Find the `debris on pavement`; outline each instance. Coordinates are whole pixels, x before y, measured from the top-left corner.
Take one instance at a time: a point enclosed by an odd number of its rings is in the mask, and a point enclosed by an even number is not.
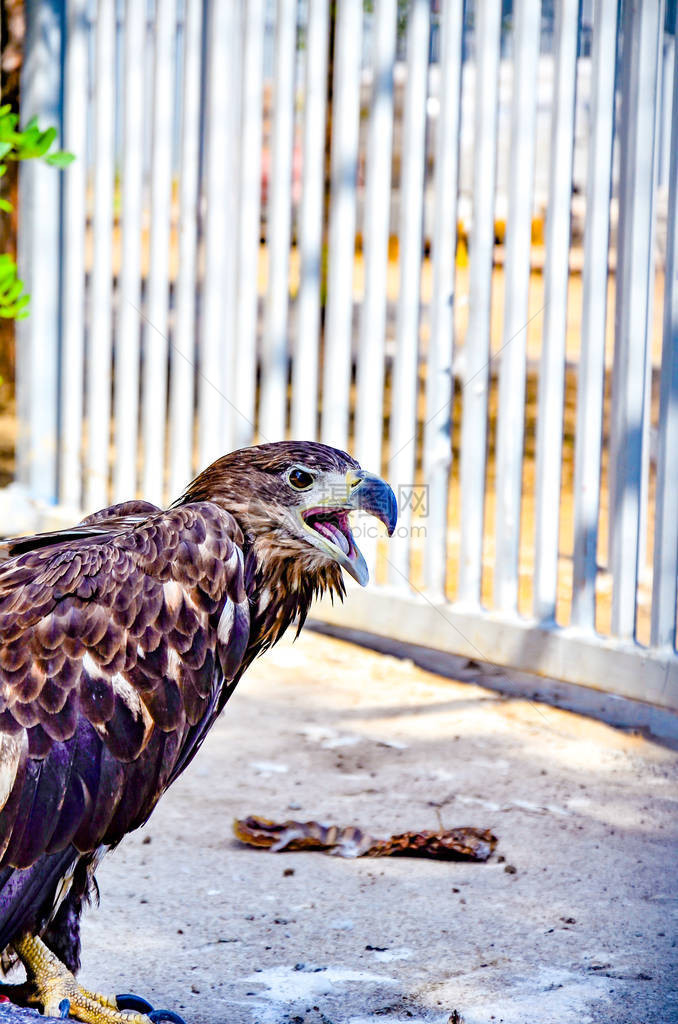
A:
[[[316,821],[302,822],[290,820],[278,823],[262,817],[248,816],[247,818],[234,820],[233,828],[235,836],[242,842],[250,846],[269,849],[273,852],[311,850],[320,851],[343,857],[415,856],[443,860],[487,861],[496,847],[497,839],[490,830],[471,827],[448,829],[403,832],[386,837],[375,837],[354,826],[341,827],[334,825],[324,825]]]

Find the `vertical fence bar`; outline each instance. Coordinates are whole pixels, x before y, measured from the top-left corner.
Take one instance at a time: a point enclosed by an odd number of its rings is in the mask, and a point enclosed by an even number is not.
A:
[[[279,441],[285,434],[287,392],[289,265],[291,218],[291,196],[294,119],[294,88],[296,13],[296,0],[278,0],[276,34],[276,65],[273,101],[273,129],[271,171],[269,179],[270,213],[267,247],[269,263],[269,278],[262,355],[262,372],[260,426],[262,438]]]
[[[303,184],[299,234],[301,273],[298,307],[298,319],[293,368],[292,411],[292,437],[300,439],[314,439],[317,435],[318,393],[318,367],[321,328],[320,323],[324,181],[324,148],[320,143],[325,134],[329,9],[328,0],[310,0],[308,11],[304,107]]]
[[[613,584],[612,607],[612,630],[615,635],[630,638],[635,635],[639,545],[642,436],[645,407],[645,387],[651,224],[653,213],[655,106],[657,95],[657,34],[660,30],[659,4],[628,4],[624,13],[623,96],[621,150],[623,185],[621,192],[619,232],[620,268],[618,272],[615,335],[615,356],[616,372],[613,387],[610,452],[611,542]]]
[[[359,118],[362,35],[362,3],[358,0],[337,0],[333,93],[331,172],[331,197],[329,218],[328,289],[326,318],[321,433],[323,442],[346,449],[348,438],[349,396],[352,357],[353,281],[355,249],[356,193],[359,135]]]
[[[63,277],[62,284],[62,366],[60,394],[59,471],[59,501],[66,505],[79,508],[82,501],[82,465],[84,361],[85,243],[87,184],[87,45],[86,0],[68,0],[67,12],[64,71],[65,85],[64,130],[64,147],[76,156],[64,179],[63,241],[62,254]]]
[[[360,341],[357,358],[356,453],[362,464],[380,468],[382,451],[384,372],[384,340],[386,329],[386,307],[388,252],[390,226],[393,117],[393,80],[396,50],[397,9],[395,0],[383,0],[376,7],[373,39],[372,82],[372,96],[368,130],[365,199],[364,249],[365,265],[365,294],[361,312]]]
[[[653,332],[656,261],[655,255],[656,237],[655,199],[659,181],[662,91],[662,71],[665,6],[665,0],[659,0],[658,30],[656,41],[657,79],[654,112],[655,123],[652,180],[652,210],[650,218],[648,281],[646,319],[646,352],[644,410],[642,431],[639,532],[639,574],[642,579],[647,579],[649,573],[648,552],[648,528],[650,487],[652,386],[653,368]]]
[[[115,502],[127,499],[135,495],[139,415],[140,318],[141,296],[141,240],[143,173],[145,31],[145,8],[135,0],[127,0],[125,11],[123,145],[121,203],[122,259],[119,278],[115,345],[116,365],[114,396],[115,442],[116,452],[113,493]]]
[[[531,0],[517,0],[514,9],[515,18],[509,199],[504,268],[505,284],[504,318],[499,373],[499,401],[496,435],[496,548],[494,582],[494,605],[504,611],[516,611],[518,598],[520,521],[524,436],[528,307],[535,144],[537,67],[539,51],[540,7]]]
[[[106,505],[108,501],[108,484],[112,367],[112,239],[114,180],[115,42],[115,0],[99,0],[96,25],[94,177],[94,208],[92,222],[93,254],[91,296],[91,324],[87,371],[87,401],[88,447],[85,508],[88,512]]]
[[[454,395],[453,357],[454,353],[455,269],[457,237],[456,219],[459,178],[459,142],[461,103],[463,0],[449,0],[442,9],[439,108],[436,130],[433,248],[433,291],[431,311],[431,331],[427,369],[426,412],[424,438],[424,476],[429,488],[425,574],[427,589],[441,599],[445,593],[449,481],[452,463],[452,406]]]
[[[384,423],[384,344],[386,325],[388,252],[390,228],[394,74],[396,50],[397,0],[382,0],[376,7],[373,40],[372,73],[372,95],[368,129],[366,172],[364,242],[365,292],[361,311],[360,338],[357,355],[356,378],[357,386],[355,446],[356,455],[362,465],[377,471],[381,470]],[[367,535],[361,542],[361,549],[372,574],[376,561],[376,539]]]
[[[390,448],[389,477],[401,494],[407,494],[414,482],[416,459],[419,326],[422,250],[423,196],[425,162],[425,140],[430,6],[428,0],[415,0],[409,10],[407,44],[407,81],[405,94],[400,209],[399,252],[400,272],[390,426]],[[397,584],[409,578],[410,530],[412,519],[412,502],[406,499],[399,509],[400,528],[389,547],[390,578]]]
[[[578,27],[580,0],[563,0],[556,10],[556,50],[554,72],[554,101],[551,130],[549,200],[546,229],[546,256],[544,292],[544,327],[540,367],[536,454],[535,533],[535,558],[533,608],[535,618],[544,621],[555,621],[558,571],[559,525],[567,319],[567,308],[573,156],[574,146]]]
[[[198,202],[200,150],[202,23],[202,2],[187,0],[185,8],[183,62],[183,103],[180,156],[179,214],[179,263],[176,287],[176,312],[173,339],[169,416],[170,495],[175,496],[179,494],[192,477],[192,467],[196,352],[195,337]]]
[[[258,281],[261,228],[261,187],[263,100],[263,56],[265,3],[261,0],[247,0],[244,6],[244,32],[240,169],[240,209],[235,377],[236,406],[233,419],[234,445],[239,448],[251,443],[254,437],[255,419],[258,324]]]
[[[621,27],[620,70],[618,90],[621,94],[621,114],[618,127],[620,158],[618,195],[618,231],[616,284],[625,280],[624,259],[628,257],[628,246],[624,240],[625,211],[634,200],[629,181],[632,176],[630,169],[632,162],[628,157],[630,133],[628,121],[637,109],[637,66],[635,81],[633,68],[637,65],[637,52],[640,41],[631,35],[634,16],[628,5],[623,5],[624,19]],[[615,348],[611,379],[611,423],[609,449],[608,502],[610,510],[617,510],[617,448],[624,418],[622,394],[624,383],[619,381],[622,372],[617,341],[617,327],[619,323],[620,307],[617,302],[615,328]],[[608,562],[611,568],[614,563],[615,531],[617,527],[617,517],[610,513],[608,540]],[[647,437],[647,417],[643,414],[641,427],[640,468],[641,481]],[[637,575],[640,571],[643,544],[640,534],[641,511],[639,515],[638,566]],[[647,397],[647,371],[644,376],[645,388],[643,399],[643,411]],[[640,509],[642,504],[643,490],[641,482],[638,504]],[[646,372],[648,353],[647,336],[645,333],[645,344]],[[646,306],[646,320],[649,324],[650,305],[649,300]]]
[[[228,234],[231,243],[225,247],[225,275],[222,285],[224,292],[225,322],[223,328],[223,349],[221,363],[221,390],[226,399],[222,406],[223,411],[220,442],[222,451],[227,452],[234,448],[234,433],[236,420],[240,418],[240,398],[235,389],[238,276],[241,150],[242,82],[243,67],[244,10],[247,6],[246,0],[233,0],[233,32],[234,36],[229,67],[229,118],[227,128],[229,144],[229,162],[223,170],[224,180],[230,182],[226,191]]]
[[[56,170],[38,161],[28,161],[21,165],[19,180],[19,264],[31,302],[30,319],[17,322],[17,381],[18,403],[22,422],[17,453],[18,479],[29,487],[32,495],[52,503],[57,498],[57,429],[58,419],[59,307],[60,201],[60,177]],[[62,19],[63,4],[57,0],[49,0],[41,4],[28,4],[26,10],[25,57],[21,77],[23,122],[36,115],[42,128],[53,125],[60,129],[62,112],[61,95]]]
[[[228,400],[221,390],[224,331],[227,313],[224,302],[224,283],[227,267],[226,252],[230,226],[227,219],[228,203],[225,186],[225,175],[230,163],[230,142],[228,130],[231,99],[229,92],[232,47],[240,43],[235,37],[235,14],[233,0],[209,0],[206,11],[206,28],[207,50],[204,191],[204,271],[201,316],[198,391],[198,456],[200,467],[204,467],[223,453],[221,430],[224,403]]]
[[[573,584],[571,623],[580,628],[591,630],[595,627],[595,596],[600,488],[605,357],[605,331],[607,304],[608,256],[615,83],[615,61],[609,57],[616,52],[618,0],[598,0],[595,12],[592,60],[592,107],[588,154],[581,332],[575,442]]]
[[[675,109],[672,105],[672,96],[676,55],[676,35],[665,34],[663,38],[662,81],[662,94],[660,108],[659,170],[658,179],[661,186],[670,186],[669,178],[671,154],[672,125]]]
[[[460,467],[461,491],[461,532],[459,578],[459,600],[466,603],[477,604],[481,597],[485,480],[487,449],[487,412],[489,379],[491,295],[494,235],[494,209],[496,174],[496,139],[498,112],[498,81],[501,4],[480,3],[477,13],[475,88],[473,215],[470,243],[471,257],[469,284],[469,319],[464,348],[462,437]]]
[[[156,0],[153,105],[153,135],[151,169],[151,203],[150,254],[147,283],[146,315],[143,332],[143,391],[142,414],[144,454],[143,465],[143,493],[147,500],[162,504],[164,495],[165,438],[166,432],[168,359],[169,351],[168,331],[170,222],[172,201],[172,165],[174,44],[176,28],[176,0]]]
[[[672,126],[668,175],[669,191],[665,277],[662,356],[658,440],[651,642],[655,646],[675,648],[676,638],[676,611],[678,563],[678,476],[676,472],[676,453],[678,449],[678,59],[673,63],[673,93]]]

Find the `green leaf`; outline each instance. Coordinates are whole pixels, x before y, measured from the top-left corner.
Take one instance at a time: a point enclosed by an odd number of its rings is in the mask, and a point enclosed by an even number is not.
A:
[[[21,141],[16,153],[16,159],[27,159],[40,157],[45,155],[56,138],[57,134],[56,128],[50,126],[46,131],[41,133],[36,127],[21,133]]]
[[[43,158],[46,163],[57,168],[66,168],[75,158],[72,153],[60,150],[49,152],[57,137],[57,130],[54,126],[41,131],[36,117],[31,118],[22,130],[17,130],[19,116],[13,112],[10,104],[2,104],[0,108],[0,159],[17,161],[26,159]],[[19,278],[16,264],[10,255],[0,253],[0,317],[7,319],[24,319],[29,313],[28,307],[29,297],[24,291],[24,282]],[[13,208],[9,200],[0,197],[0,213],[10,213]],[[6,163],[0,163],[0,177],[5,174],[7,167]]]
[[[57,128],[52,126],[38,135],[38,143],[39,155],[42,155],[47,152],[57,137]]]
[[[12,257],[8,254],[0,254],[0,317],[7,319],[24,319],[28,314],[29,295],[23,294],[24,282],[18,278],[17,267]]]
[[[19,279],[17,279],[5,289],[1,296],[2,302],[5,304],[14,304],[20,296],[23,289],[23,282]]]
[[[71,164],[75,160],[75,156],[73,153],[66,151],[55,151],[55,152],[46,156],[45,160],[50,165],[59,168],[64,168]]]
[[[5,112],[0,115],[0,133],[4,136],[14,131],[18,122],[18,115],[7,111],[6,108],[2,108]]]

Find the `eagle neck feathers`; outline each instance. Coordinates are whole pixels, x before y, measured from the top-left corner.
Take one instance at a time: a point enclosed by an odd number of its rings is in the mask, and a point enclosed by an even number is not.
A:
[[[293,623],[297,623],[297,636],[303,626],[313,601],[328,591],[343,600],[345,589],[340,568],[335,564],[318,565],[317,560],[306,565],[300,558],[278,553],[272,545],[246,534],[244,546],[245,564],[245,588],[249,597],[251,622],[250,639],[243,668],[256,656],[277,642]]]

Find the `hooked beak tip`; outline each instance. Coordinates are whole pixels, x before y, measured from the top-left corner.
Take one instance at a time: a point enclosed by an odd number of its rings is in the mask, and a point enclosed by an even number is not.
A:
[[[393,535],[397,521],[398,507],[395,495],[391,487],[378,476],[364,471],[357,472],[352,485],[351,496],[353,507],[368,513],[379,519],[386,527],[389,537]]]

